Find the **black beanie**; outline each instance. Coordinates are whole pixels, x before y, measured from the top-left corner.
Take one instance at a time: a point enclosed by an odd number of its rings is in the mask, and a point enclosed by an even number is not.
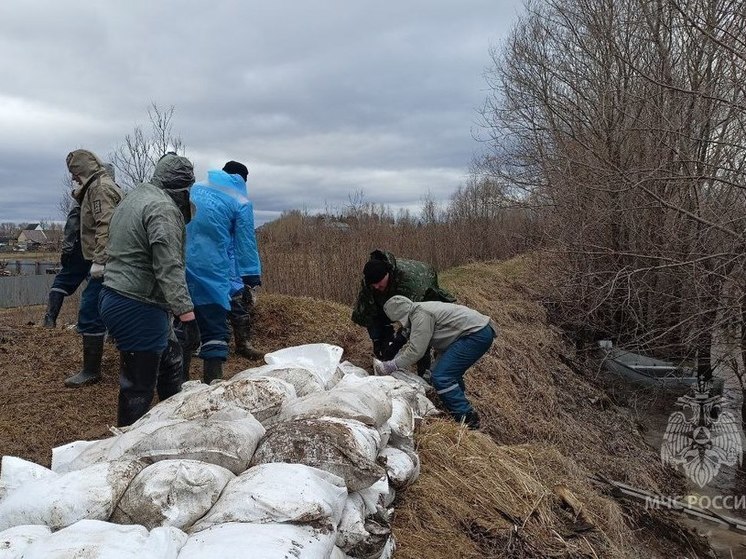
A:
[[[229,174],[236,174],[241,176],[246,183],[248,175],[248,170],[246,166],[239,162],[235,161],[228,161],[224,166],[222,170]]]
[[[389,264],[382,260],[369,260],[364,267],[363,273],[366,285],[374,284],[380,282],[390,270]]]

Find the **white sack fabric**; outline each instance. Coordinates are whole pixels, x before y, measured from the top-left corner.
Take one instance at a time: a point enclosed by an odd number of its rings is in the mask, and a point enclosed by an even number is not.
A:
[[[0,532],[0,559],[22,559],[24,552],[29,545],[37,541],[45,539],[51,535],[51,530],[48,526],[34,525],[21,525]]]
[[[252,557],[264,559],[328,559],[334,550],[335,532],[331,530],[320,530],[309,526],[289,524],[264,524],[229,523],[218,525],[190,536],[177,559],[246,559]]]
[[[198,532],[214,525],[232,522],[255,523],[291,522],[296,523],[312,523],[317,527],[324,526],[333,531],[339,522],[347,495],[347,491],[343,479],[331,473],[301,464],[271,463],[256,466],[248,470],[228,483],[218,501],[206,515],[192,527],[191,532]]]
[[[380,446],[380,435],[376,430],[357,421],[325,417],[317,419],[301,419],[280,423],[270,428],[260,443],[252,461],[252,465],[276,462],[300,463],[319,468],[342,477],[350,491],[356,491],[371,485],[386,472],[375,462]]]
[[[217,465],[191,460],[164,460],[151,465],[142,470],[132,481],[119,502],[110,521],[122,524],[139,524],[151,529],[161,526],[171,526],[185,530],[212,508],[228,482],[235,477],[230,471]]]
[[[285,348],[265,355],[265,362],[270,365],[291,366],[304,367],[319,374],[324,382],[326,388],[331,388],[338,378],[337,370],[343,351],[342,347],[324,343],[315,343]]]
[[[84,520],[33,543],[25,551],[22,559],[177,559],[179,551],[187,539],[187,535],[175,528],[157,528],[150,532],[142,526],[126,526],[91,520]]]
[[[63,528],[83,519],[108,520],[122,495],[132,480],[143,469],[143,464],[135,461],[115,461],[96,465],[85,469],[62,475],[51,472],[50,476],[26,482],[8,493],[0,502],[0,530],[22,525],[35,524],[48,526],[54,529]]]

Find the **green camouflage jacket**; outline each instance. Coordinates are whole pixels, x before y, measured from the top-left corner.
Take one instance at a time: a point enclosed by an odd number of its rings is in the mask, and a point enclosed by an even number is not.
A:
[[[447,291],[439,287],[437,273],[433,267],[428,264],[419,261],[403,259],[396,259],[392,253],[376,250],[371,253],[371,259],[385,260],[391,266],[392,272],[386,291],[380,292],[366,285],[364,280],[361,281],[361,288],[352,315],[352,319],[355,323],[368,328],[383,324],[389,324],[390,321],[383,311],[383,304],[395,295],[401,295],[415,302],[428,301],[454,302],[455,298]]]

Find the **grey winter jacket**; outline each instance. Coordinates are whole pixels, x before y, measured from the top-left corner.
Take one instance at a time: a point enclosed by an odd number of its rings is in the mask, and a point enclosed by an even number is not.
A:
[[[396,295],[384,303],[384,311],[392,322],[400,322],[402,326],[410,331],[409,338],[394,359],[398,367],[408,367],[422,358],[429,346],[442,353],[455,341],[463,336],[475,333],[489,324],[495,336],[497,335],[497,327],[490,317],[462,305],[434,301],[415,303],[405,297]]]
[[[129,193],[115,211],[111,221],[109,241],[107,248],[109,257],[104,276],[104,285],[126,296],[167,309],[177,316],[193,310],[193,305],[186,285],[184,256],[185,234],[185,225],[182,213],[164,189],[190,186],[194,181],[192,165],[186,158],[175,155],[167,155],[158,162],[151,182],[141,184]]]

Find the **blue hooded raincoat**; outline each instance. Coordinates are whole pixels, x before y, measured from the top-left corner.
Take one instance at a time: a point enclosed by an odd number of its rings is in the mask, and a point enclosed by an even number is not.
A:
[[[253,205],[248,199],[246,185],[240,175],[232,175],[220,170],[210,170],[207,181],[196,183],[191,189],[190,198],[196,207],[196,212],[187,227],[186,278],[194,305],[220,304],[225,309],[230,309],[230,295],[236,291],[232,286],[235,276],[261,275],[261,266],[254,228]]]

